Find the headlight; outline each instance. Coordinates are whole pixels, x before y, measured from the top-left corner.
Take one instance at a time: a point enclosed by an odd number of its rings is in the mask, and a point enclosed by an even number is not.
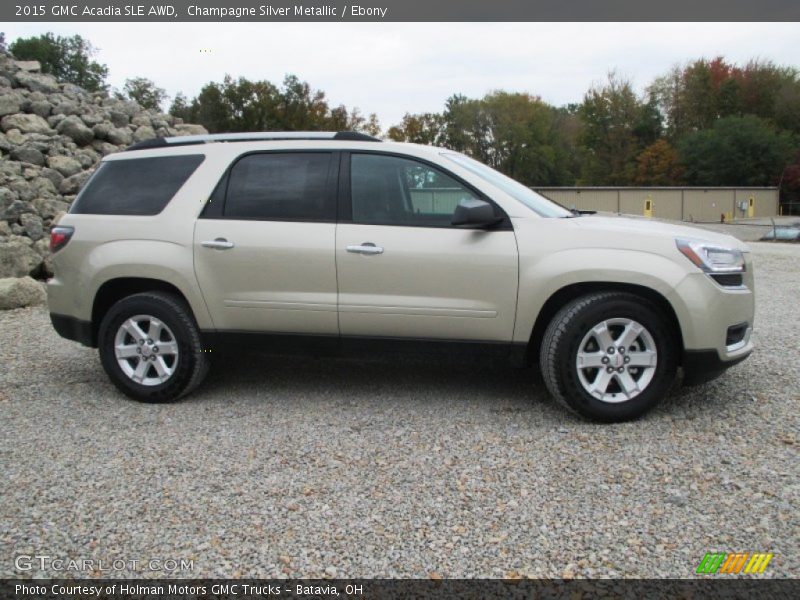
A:
[[[743,273],[745,269],[744,256],[740,250],[718,246],[708,242],[683,239],[675,239],[679,251],[698,267],[708,273]]]

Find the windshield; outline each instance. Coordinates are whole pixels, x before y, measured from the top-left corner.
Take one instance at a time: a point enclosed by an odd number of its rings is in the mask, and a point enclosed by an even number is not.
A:
[[[574,215],[569,211],[513,179],[477,161],[462,154],[452,153],[442,153],[443,156],[477,175],[505,192],[528,207],[542,217],[570,217]]]

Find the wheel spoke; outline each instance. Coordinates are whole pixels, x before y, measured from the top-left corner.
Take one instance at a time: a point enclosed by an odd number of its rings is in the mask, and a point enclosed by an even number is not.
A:
[[[115,352],[118,359],[124,359],[135,358],[139,356],[137,350],[141,347],[137,344],[119,344],[115,346]]]
[[[135,369],[133,375],[133,379],[142,382],[145,378],[149,365],[148,361],[140,359],[140,360]]]
[[[176,355],[178,352],[178,347],[176,342],[172,341],[168,342],[158,342],[157,347],[158,345],[159,350],[158,354],[162,356],[165,355]]]
[[[601,369],[597,374],[588,391],[595,395],[600,394],[601,396],[605,394],[609,384],[612,378],[612,374],[607,372],[605,369]]]
[[[163,381],[168,377],[170,373],[168,368],[162,356],[158,356],[153,363],[155,369],[157,373],[159,378]]]
[[[630,347],[640,334],[643,328],[637,323],[633,321],[627,324],[625,328],[615,343],[618,346],[624,347],[626,349]]]
[[[578,368],[601,368],[605,366],[602,360],[605,355],[605,353],[601,351],[597,352],[579,352],[577,356],[578,364]]]
[[[149,325],[148,334],[148,338],[153,340],[155,342],[159,340],[163,329],[162,323],[156,319],[151,319]]]
[[[604,350],[614,345],[614,341],[612,337],[606,321],[605,321],[593,327],[592,331],[601,349]]]
[[[624,394],[629,398],[633,395],[641,391],[637,382],[626,370],[621,373],[615,373],[614,376],[622,389]]]
[[[122,328],[132,337],[137,341],[147,338],[147,334],[143,331],[137,322],[132,319],[130,319],[123,323]]]
[[[638,351],[630,352],[626,355],[631,359],[627,366],[644,367],[652,367],[656,366],[657,355],[655,351],[649,350],[642,351]]]

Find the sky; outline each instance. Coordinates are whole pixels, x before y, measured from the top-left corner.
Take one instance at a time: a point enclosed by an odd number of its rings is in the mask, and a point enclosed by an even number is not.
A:
[[[111,87],[121,88],[127,78],[142,76],[153,80],[173,97],[179,90],[192,97],[209,81],[220,81],[227,74],[278,83],[290,72],[325,93],[332,106],[358,107],[364,115],[375,111],[384,129],[400,122],[405,112],[440,112],[447,98],[457,92],[475,98],[497,89],[531,93],[556,106],[580,101],[590,85],[602,82],[611,69],[631,81],[639,91],[672,66],[695,58],[721,56],[740,64],[754,57],[800,68],[800,23],[260,23],[6,23],[7,41],[51,31],[60,35],[81,34],[99,50],[96,59],[109,67]]]

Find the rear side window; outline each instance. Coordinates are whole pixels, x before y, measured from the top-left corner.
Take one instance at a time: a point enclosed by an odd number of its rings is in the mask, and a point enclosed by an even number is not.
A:
[[[95,214],[141,216],[156,215],[163,210],[176,193],[194,172],[204,159],[204,155],[174,156],[117,160],[102,163],[87,185],[78,196],[72,206],[71,212],[77,214]]]
[[[318,221],[335,220],[335,203],[328,184],[331,175],[332,153],[303,153],[268,153],[247,155],[236,162],[230,172],[224,212],[226,219]]]

